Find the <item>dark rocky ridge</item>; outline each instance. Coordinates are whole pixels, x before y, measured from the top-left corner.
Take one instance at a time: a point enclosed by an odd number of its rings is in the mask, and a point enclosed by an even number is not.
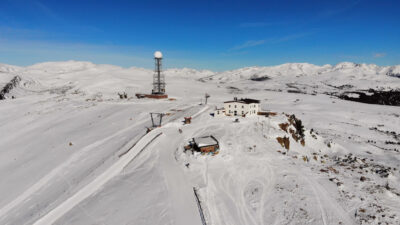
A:
[[[375,89],[370,89],[366,91],[364,91],[346,92],[338,96],[340,98],[346,100],[353,101],[370,104],[390,105],[395,106],[400,106],[400,90],[381,91],[373,90]],[[357,93],[358,97],[352,97],[348,95]]]
[[[6,98],[6,94],[8,94],[12,89],[18,85],[21,80],[22,79],[18,76],[16,76],[9,82],[8,82],[0,92],[0,100],[4,100]]]
[[[255,77],[251,77],[250,80],[255,81],[263,81],[271,79],[271,78],[267,76],[263,76],[259,77],[253,76]]]

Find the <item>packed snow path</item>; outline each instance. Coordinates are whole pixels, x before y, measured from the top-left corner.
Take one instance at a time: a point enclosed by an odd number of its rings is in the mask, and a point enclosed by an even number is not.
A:
[[[176,126],[168,126],[169,124],[165,128],[155,129],[146,135],[137,143],[113,165],[90,183],[81,189],[75,194],[62,203],[35,222],[34,225],[45,225],[52,224],[85,199],[100,189],[103,185],[122,172],[125,167],[130,163],[148,146],[165,132],[169,133],[168,137],[173,136],[176,132]],[[165,175],[173,201],[172,203],[175,209],[177,220],[175,224],[183,224],[193,223],[193,218],[196,216],[192,213],[180,213],[186,211],[188,211],[186,202],[192,200],[187,196],[190,196],[190,191],[185,191],[185,180],[184,175],[178,166],[173,164],[174,159],[167,153],[171,153],[179,143],[179,138],[177,143],[171,145],[171,139],[167,138],[161,146],[172,146],[171,150],[164,149],[161,154],[164,154],[163,161],[165,171],[169,171]],[[200,111],[193,115],[193,119],[205,111],[209,108],[205,106]]]
[[[36,192],[48,184],[51,180],[56,178],[62,171],[67,169],[71,165],[92,150],[110,140],[116,137],[121,134],[125,133],[130,130],[138,126],[135,124],[116,133],[101,140],[99,140],[85,147],[75,154],[70,158],[62,164],[43,177],[37,182],[11,202],[6,205],[0,209],[0,218],[5,216],[8,212],[18,205],[20,204]]]
[[[117,175],[146,147],[153,141],[162,134],[156,131],[152,131],[141,139],[133,148],[111,167],[86,186],[80,190],[75,194],[51,211],[34,223],[36,225],[47,225],[52,224],[56,221],[75,206],[92,194],[101,188],[104,184]]]

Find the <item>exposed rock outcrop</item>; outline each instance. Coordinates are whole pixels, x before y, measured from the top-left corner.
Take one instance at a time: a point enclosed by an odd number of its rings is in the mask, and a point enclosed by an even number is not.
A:
[[[14,88],[18,85],[21,80],[22,79],[18,76],[15,76],[11,81],[6,84],[0,92],[0,100],[4,100],[6,98],[6,94],[7,94]]]

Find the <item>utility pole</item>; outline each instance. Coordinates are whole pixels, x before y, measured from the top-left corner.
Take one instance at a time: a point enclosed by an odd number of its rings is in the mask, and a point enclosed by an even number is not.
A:
[[[207,92],[205,95],[205,104],[207,104],[207,100],[210,96]]]

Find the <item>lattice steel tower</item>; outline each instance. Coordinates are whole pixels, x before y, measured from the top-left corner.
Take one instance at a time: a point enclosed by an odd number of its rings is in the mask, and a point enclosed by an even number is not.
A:
[[[165,77],[163,73],[162,72],[162,54],[160,51],[156,51],[154,54],[155,64],[155,69],[153,77],[153,87],[152,94],[163,95],[165,94]]]

